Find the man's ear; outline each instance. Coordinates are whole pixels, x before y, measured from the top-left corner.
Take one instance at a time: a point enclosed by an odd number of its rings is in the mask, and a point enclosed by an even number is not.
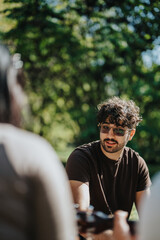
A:
[[[129,136],[129,140],[130,142],[135,134],[136,130],[136,129],[132,129]]]

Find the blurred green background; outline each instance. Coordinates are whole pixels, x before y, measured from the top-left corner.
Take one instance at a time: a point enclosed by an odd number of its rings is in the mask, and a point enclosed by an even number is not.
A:
[[[0,2],[0,40],[8,45],[12,53],[19,52],[22,57],[26,78],[26,90],[29,97],[30,108],[26,110],[31,114],[29,118],[24,117],[24,127],[46,138],[53,146],[64,164],[73,148],[77,145],[98,139],[99,135],[96,120],[96,105],[107,98],[115,95],[127,99],[133,99],[140,108],[143,121],[137,129],[136,135],[128,145],[138,151],[146,161],[150,170],[151,176],[160,169],[160,82],[160,38],[159,34],[160,24],[160,2],[156,0],[128,0],[122,1],[104,0],[23,0],[5,0]]]

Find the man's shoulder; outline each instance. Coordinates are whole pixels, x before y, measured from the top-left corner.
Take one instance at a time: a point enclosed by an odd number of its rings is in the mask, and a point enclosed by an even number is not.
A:
[[[137,152],[133,149],[129,147],[126,147],[124,148],[123,157],[125,157],[129,160],[135,160],[133,161],[138,160],[136,161],[140,162],[145,160],[140,156],[138,152]]]
[[[96,140],[98,141],[95,141],[81,145],[75,148],[71,154],[70,153],[69,159],[74,159],[76,158],[78,162],[78,158],[80,160],[86,159],[84,160],[96,158],[98,151],[99,153],[100,145],[100,141]]]
[[[96,177],[97,169],[98,155],[100,147],[100,141],[94,141],[89,143],[78,146],[70,155],[67,161],[66,168],[66,170],[68,174],[70,180],[77,180],[83,182],[89,182],[90,180],[91,174],[92,176],[93,172]]]
[[[99,140],[95,140],[97,141],[94,141],[80,145],[81,146],[76,147],[76,149],[83,149],[81,150],[85,149],[83,150],[87,149],[91,149],[99,146],[100,145],[100,141]]]
[[[133,149],[129,147],[127,147],[125,146],[124,150],[123,155],[125,155],[129,158],[136,158],[134,157],[138,158],[142,158],[141,157],[138,152],[137,152]]]
[[[74,152],[79,152],[89,154],[93,154],[97,152],[98,150],[99,152],[100,146],[100,142],[98,139],[97,141],[93,141],[89,143],[86,143],[75,148]]]

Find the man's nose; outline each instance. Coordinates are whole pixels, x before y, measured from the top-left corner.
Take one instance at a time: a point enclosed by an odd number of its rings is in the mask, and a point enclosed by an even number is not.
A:
[[[109,135],[107,136],[114,136],[113,128],[110,128],[107,134]]]

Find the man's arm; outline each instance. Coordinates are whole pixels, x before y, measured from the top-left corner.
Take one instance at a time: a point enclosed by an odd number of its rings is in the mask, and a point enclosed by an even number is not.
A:
[[[136,240],[137,238],[137,236],[135,235],[133,236],[130,234],[129,225],[128,225],[126,220],[128,213],[120,210],[119,210],[115,212],[114,219],[114,221],[113,236],[112,240]]]
[[[150,194],[150,188],[147,189],[143,191],[140,191],[136,192],[136,197],[135,204],[138,212],[139,214],[139,207],[143,198],[145,197],[145,198],[149,196]]]
[[[80,181],[70,180],[70,184],[73,196],[74,202],[74,203],[79,204],[79,210],[85,210],[83,211],[87,210],[90,204],[89,186],[89,183],[88,182],[84,183]]]
[[[89,184],[88,182],[84,183],[79,181],[71,180],[69,180],[73,196],[74,202],[74,203],[79,204],[79,210],[86,211],[88,208],[90,204],[89,186]],[[112,235],[113,231],[111,230],[107,230],[100,234],[94,235],[94,240],[112,240]],[[85,238],[88,236],[85,234],[80,234]]]

